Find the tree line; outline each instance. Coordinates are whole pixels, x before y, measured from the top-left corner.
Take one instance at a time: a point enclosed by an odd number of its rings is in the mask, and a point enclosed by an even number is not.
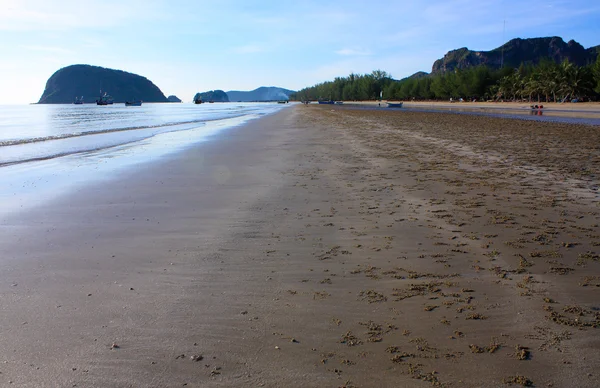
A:
[[[395,81],[387,71],[376,70],[369,74],[351,74],[347,77],[338,77],[331,81],[321,83],[301,90],[290,97],[295,100],[376,100],[380,98],[388,100],[446,100],[451,99],[509,101],[519,101],[523,100],[543,102],[551,102],[570,101],[574,99],[585,99],[598,100],[600,96],[600,54],[595,63],[585,66],[578,66],[566,60],[561,63],[556,63],[550,59],[544,59],[537,65],[522,65],[517,68],[493,69],[483,65],[434,75],[415,76]]]

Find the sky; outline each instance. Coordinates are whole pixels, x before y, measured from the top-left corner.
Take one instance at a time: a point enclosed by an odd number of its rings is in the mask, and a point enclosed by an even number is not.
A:
[[[464,47],[474,50],[491,50],[514,38],[560,36],[566,41],[574,39],[586,48],[600,44],[600,0],[546,0],[542,1],[482,0],[406,0],[398,1],[370,0],[304,0],[300,1],[272,0],[117,0],[88,1],[84,0],[0,0],[0,104],[36,103],[42,94],[47,80],[57,69],[74,64],[87,64],[123,70],[147,77],[167,95],[173,94],[189,102],[195,93],[211,90],[251,90],[261,86],[276,86],[296,90],[352,73],[368,73],[376,69],[385,70],[398,80],[419,71],[430,71],[432,64],[449,50]]]

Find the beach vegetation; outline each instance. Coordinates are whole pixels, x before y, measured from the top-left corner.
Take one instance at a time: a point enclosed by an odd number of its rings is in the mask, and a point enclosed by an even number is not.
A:
[[[292,99],[301,100],[377,100],[381,97],[387,100],[458,100],[462,98],[469,101],[512,101],[563,102],[577,100],[597,100],[600,96],[600,56],[593,65],[578,66],[566,59],[559,64],[549,59],[543,59],[536,65],[523,63],[517,68],[506,67],[497,69],[483,65],[467,68],[461,68],[446,72],[434,74],[419,73],[400,80],[394,80],[388,72],[376,70],[369,74],[351,74],[347,77],[338,77],[333,80],[305,88],[292,95]]]

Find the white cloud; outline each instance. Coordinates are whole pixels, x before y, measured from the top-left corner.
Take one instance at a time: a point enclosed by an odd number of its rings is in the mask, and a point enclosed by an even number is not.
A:
[[[371,50],[352,48],[346,48],[339,50],[335,51],[336,54],[346,56],[367,56],[372,55]]]
[[[72,54],[73,52],[72,50],[61,47],[46,46],[36,45],[25,45],[21,47],[27,50],[33,51],[44,52],[62,54]]]
[[[161,19],[165,14],[153,6],[151,2],[136,0],[121,1],[107,0],[96,2],[83,2],[76,0],[63,0],[59,2],[48,0],[0,0],[0,31],[63,31],[73,29],[83,29],[104,28],[124,24],[133,21]]]

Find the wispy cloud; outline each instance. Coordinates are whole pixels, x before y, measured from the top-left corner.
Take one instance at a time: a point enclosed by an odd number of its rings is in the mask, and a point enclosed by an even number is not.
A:
[[[370,50],[357,48],[346,48],[335,51],[336,54],[346,56],[368,56],[373,54]]]
[[[25,45],[21,47],[27,50],[40,52],[44,52],[62,54],[72,54],[73,52],[72,50],[61,47],[46,46],[36,45]]]
[[[1,0],[0,5],[0,31],[63,31],[73,29],[87,29],[102,28],[124,24],[128,21],[152,20],[161,19],[165,14],[153,6],[152,2],[144,2],[140,0],[131,0],[126,2],[110,0],[98,2],[86,2],[85,5],[76,0],[64,0],[59,2],[48,0]]]

